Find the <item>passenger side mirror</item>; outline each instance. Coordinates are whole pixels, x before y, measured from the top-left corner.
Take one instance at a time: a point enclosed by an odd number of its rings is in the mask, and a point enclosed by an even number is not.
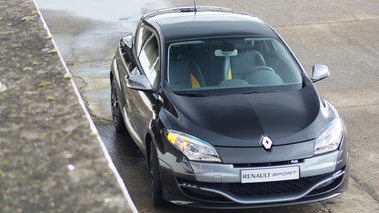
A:
[[[146,91],[152,92],[153,91],[152,86],[151,86],[149,81],[145,75],[134,75],[136,76],[125,77],[127,82],[127,87],[133,89],[137,90]]]
[[[311,79],[313,83],[314,83],[323,79],[327,78],[330,74],[330,72],[327,66],[323,65],[314,65],[312,68],[312,77]]]

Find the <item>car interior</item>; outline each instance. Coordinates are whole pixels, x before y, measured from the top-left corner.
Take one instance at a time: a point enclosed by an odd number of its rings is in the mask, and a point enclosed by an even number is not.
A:
[[[301,77],[299,69],[293,60],[279,42],[274,39],[255,39],[246,38],[244,39],[212,40],[185,42],[171,44],[169,48],[168,81],[172,90],[183,90],[205,88],[211,89],[224,88],[263,86],[274,86],[290,84],[297,84],[301,82]]]

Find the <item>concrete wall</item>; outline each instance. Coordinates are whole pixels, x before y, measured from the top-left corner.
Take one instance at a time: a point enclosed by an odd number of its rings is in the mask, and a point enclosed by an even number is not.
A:
[[[137,211],[129,196],[127,191],[108,154],[86,109],[67,68],[64,64],[44,21],[33,0],[5,0],[0,3],[0,157],[0,212],[133,212]]]

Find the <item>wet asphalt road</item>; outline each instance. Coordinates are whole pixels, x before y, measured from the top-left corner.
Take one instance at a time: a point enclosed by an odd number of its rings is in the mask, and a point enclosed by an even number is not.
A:
[[[285,39],[310,75],[310,67],[314,64],[327,64],[331,71],[331,77],[316,84],[321,94],[331,102],[344,117],[350,131],[350,140],[352,144],[352,157],[351,182],[349,191],[338,197],[327,201],[304,205],[253,210],[258,212],[379,212],[378,198],[379,186],[375,177],[379,172],[378,154],[379,150],[377,125],[379,125],[379,95],[378,91],[379,43],[377,36],[379,32],[379,2],[367,0],[357,3],[353,1],[311,1],[307,0],[281,1],[258,1],[244,0],[232,1],[224,0],[216,1],[198,1],[198,5],[217,5],[231,8],[236,11],[253,13],[273,26]],[[134,1],[130,0],[84,0],[78,1],[36,0],[68,67],[74,75],[74,79],[84,99],[102,138],[132,198],[140,212],[193,212],[194,209],[172,205],[157,209],[152,206],[150,198],[150,183],[147,163],[141,153],[126,134],[117,134],[112,125],[110,113],[110,98],[109,67],[115,51],[118,40],[124,35],[133,31],[135,24],[144,12],[173,5],[186,6],[193,4],[190,0],[157,1],[147,0]],[[195,210],[199,212],[220,212],[208,210]],[[251,210],[244,210],[239,212],[251,212]],[[224,212],[238,212],[229,210]]]

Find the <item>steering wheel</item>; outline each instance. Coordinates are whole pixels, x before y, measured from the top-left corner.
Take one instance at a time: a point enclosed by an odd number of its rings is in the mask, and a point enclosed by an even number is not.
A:
[[[263,70],[270,71],[274,73],[276,72],[270,67],[266,66],[257,66],[250,69],[250,70],[245,73],[242,77],[242,79],[244,79],[248,76],[254,72],[256,72],[258,70]]]

